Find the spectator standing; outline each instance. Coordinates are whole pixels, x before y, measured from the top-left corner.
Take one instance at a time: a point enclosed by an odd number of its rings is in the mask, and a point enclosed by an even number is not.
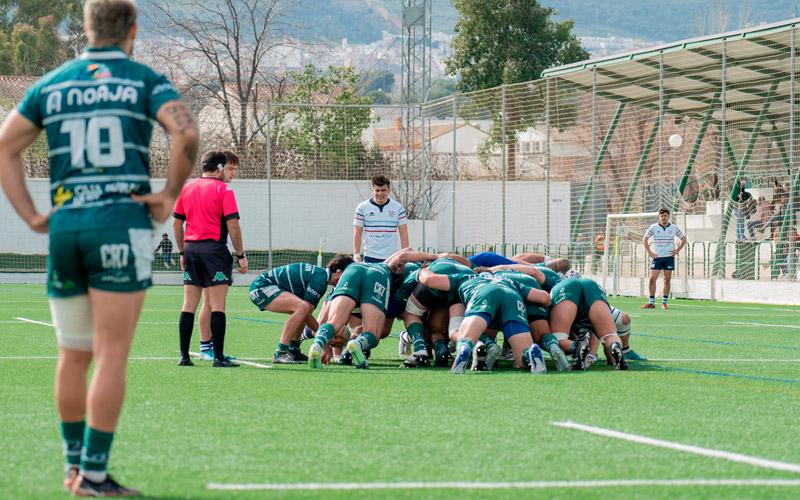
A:
[[[167,233],[162,234],[162,239],[159,244],[155,250],[155,252],[161,251],[163,266],[166,269],[170,267],[174,262],[172,258],[173,244],[169,237]]]

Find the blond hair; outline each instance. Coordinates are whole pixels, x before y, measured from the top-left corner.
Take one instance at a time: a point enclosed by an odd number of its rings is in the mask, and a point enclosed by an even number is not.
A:
[[[85,31],[90,43],[94,45],[113,45],[121,43],[128,38],[131,29],[136,21],[136,5],[134,0],[86,0],[84,8]]]

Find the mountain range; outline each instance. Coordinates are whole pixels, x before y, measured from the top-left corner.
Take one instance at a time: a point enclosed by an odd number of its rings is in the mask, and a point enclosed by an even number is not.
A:
[[[579,36],[622,37],[669,42],[764,23],[769,23],[797,17],[800,10],[800,0],[540,0],[541,4],[555,9],[558,13],[556,19],[574,19],[574,30]],[[359,44],[374,42],[382,37],[382,32],[399,33],[401,29],[402,0],[292,0],[285,3],[286,18],[296,27],[291,34],[298,39],[338,43],[343,39]],[[432,30],[452,35],[459,14],[449,0],[432,0]],[[139,0],[138,4],[143,11],[148,12],[156,0]],[[142,27],[147,28],[146,16]]]

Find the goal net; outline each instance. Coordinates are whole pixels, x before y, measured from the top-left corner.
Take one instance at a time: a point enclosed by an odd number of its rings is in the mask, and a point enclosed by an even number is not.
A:
[[[608,214],[606,220],[602,267],[602,285],[610,295],[625,295],[642,293],[642,278],[648,278],[651,259],[647,253],[642,242],[644,236],[650,225],[658,222],[658,212],[646,212],[642,213]],[[673,272],[673,279],[687,279],[685,253],[683,252],[676,257],[676,268]],[[671,222],[677,225],[686,233],[686,217],[684,213],[673,213],[670,218]]]

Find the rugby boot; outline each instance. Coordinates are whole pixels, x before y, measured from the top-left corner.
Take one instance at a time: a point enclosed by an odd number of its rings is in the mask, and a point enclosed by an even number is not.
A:
[[[353,364],[356,368],[361,369],[368,369],[367,355],[362,351],[360,342],[356,339],[357,340],[350,340],[347,344],[346,349],[350,354],[352,356]]]
[[[548,351],[555,365],[556,371],[560,372],[569,371],[571,368],[566,356],[564,352],[560,348],[557,343],[552,343],[549,347]]]
[[[73,496],[98,497],[126,497],[137,496],[140,494],[139,490],[122,486],[113,479],[111,475],[107,475],[104,481],[98,482],[94,482],[83,476],[79,476],[75,481],[72,492]]]
[[[617,342],[613,342],[610,348],[611,354],[614,361],[614,365],[617,370],[627,370],[628,366],[627,361],[624,356],[622,346]]]
[[[309,368],[315,369],[319,369],[323,368],[322,359],[323,348],[316,343],[313,343],[310,348],[308,352],[308,364]]]
[[[526,362],[530,368],[530,372],[536,375],[546,373],[546,366],[541,348],[537,344],[533,344],[527,351],[527,357]]]

